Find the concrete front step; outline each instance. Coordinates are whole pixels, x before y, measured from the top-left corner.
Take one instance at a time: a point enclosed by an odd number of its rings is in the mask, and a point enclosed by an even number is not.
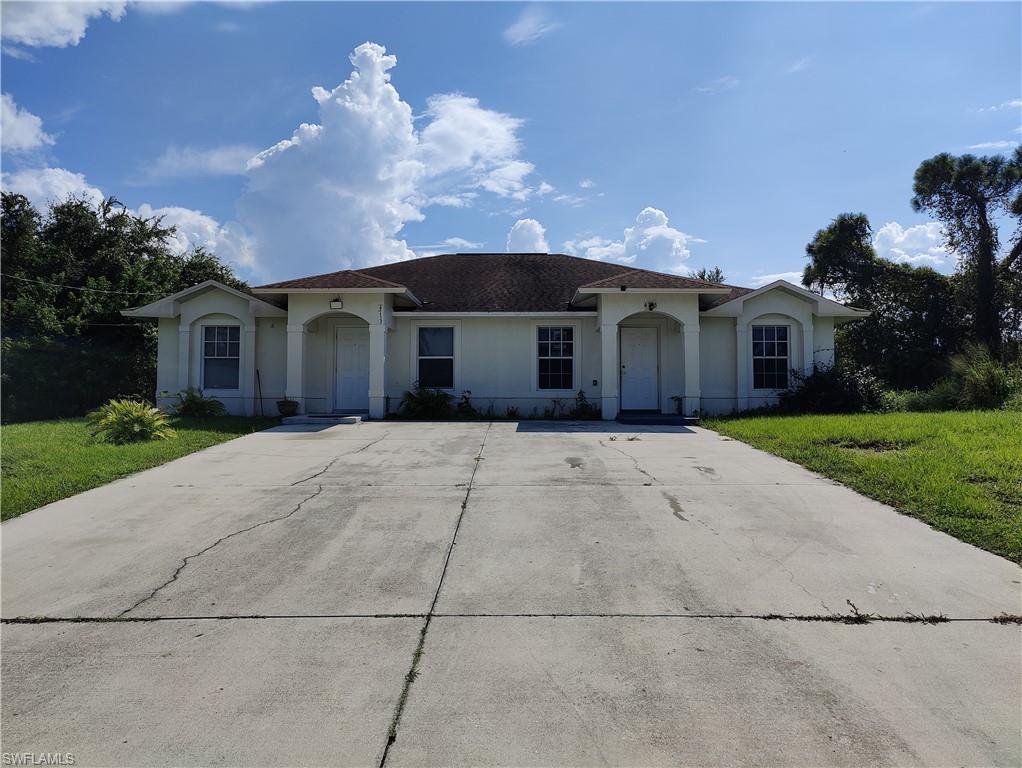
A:
[[[360,424],[363,420],[363,416],[357,415],[333,415],[329,414],[321,415],[311,415],[306,414],[286,417],[282,419],[282,424]]]

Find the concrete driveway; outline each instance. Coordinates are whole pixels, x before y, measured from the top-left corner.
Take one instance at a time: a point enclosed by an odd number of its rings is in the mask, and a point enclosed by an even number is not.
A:
[[[75,754],[75,765],[756,765],[1018,765],[1022,759],[1020,627],[990,622],[1001,613],[1022,614],[1021,569],[782,460],[702,429],[559,423],[376,423],[353,426],[281,428],[239,439],[27,514],[2,525],[2,751]],[[942,614],[952,622],[834,621],[857,611],[901,620]]]

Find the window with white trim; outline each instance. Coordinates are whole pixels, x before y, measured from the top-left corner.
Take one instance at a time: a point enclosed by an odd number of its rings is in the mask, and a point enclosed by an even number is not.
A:
[[[207,325],[203,331],[203,389],[239,389],[240,350],[240,325]]]
[[[574,342],[572,325],[561,327],[538,327],[538,363],[537,367],[538,377],[538,390],[573,390]]]
[[[449,326],[442,327],[418,327],[418,344],[417,376],[418,386],[433,389],[454,389],[454,328]]]
[[[769,389],[773,390],[786,389],[788,385],[789,369],[789,330],[787,325],[758,325],[752,327],[753,389]]]

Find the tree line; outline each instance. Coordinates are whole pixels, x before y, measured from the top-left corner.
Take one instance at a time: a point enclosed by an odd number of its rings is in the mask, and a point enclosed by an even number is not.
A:
[[[210,278],[243,290],[248,288],[216,255],[199,248],[182,255],[171,249],[173,228],[164,227],[159,218],[136,217],[112,197],[97,205],[71,197],[40,212],[22,194],[2,193],[0,304],[2,331],[2,417],[6,421],[81,415],[118,394],[151,398],[155,390],[156,328],[153,322],[134,321],[119,314],[126,307],[142,305]]]

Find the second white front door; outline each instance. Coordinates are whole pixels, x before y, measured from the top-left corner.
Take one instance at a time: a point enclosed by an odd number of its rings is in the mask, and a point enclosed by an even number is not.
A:
[[[369,407],[369,328],[344,327],[336,327],[336,337],[334,411],[366,411]]]
[[[620,384],[621,410],[658,410],[658,329],[654,327],[621,327],[620,332],[620,355],[621,367]]]

